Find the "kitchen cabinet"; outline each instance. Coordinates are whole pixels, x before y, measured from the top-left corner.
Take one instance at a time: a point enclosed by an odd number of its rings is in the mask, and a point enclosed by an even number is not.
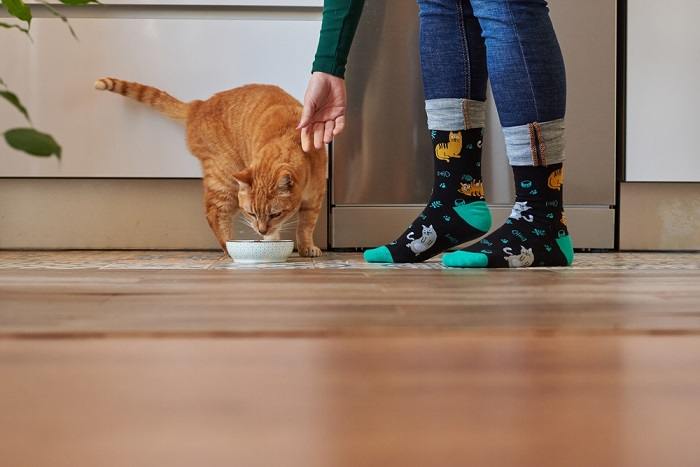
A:
[[[237,12],[201,9],[191,18],[186,17],[190,12],[167,8],[155,8],[131,14],[129,8],[119,9],[119,17],[112,17],[113,9],[92,8],[88,10],[72,9],[90,17],[73,17],[70,21],[80,38],[77,42],[68,33],[64,24],[53,18],[37,17],[32,24],[33,44],[22,34],[10,32],[3,34],[3,57],[0,74],[11,89],[21,96],[37,128],[53,134],[63,147],[63,160],[28,157],[0,144],[0,177],[190,178],[200,176],[199,162],[186,149],[184,128],[143,105],[114,94],[94,91],[93,84],[98,77],[111,76],[156,86],[183,100],[202,99],[220,91],[248,83],[267,83],[279,85],[299,99],[303,97],[315,51],[320,23],[320,8],[310,8],[288,13],[274,8],[258,8],[254,15]],[[0,128],[27,126],[20,114],[4,106],[0,118]],[[319,1],[280,1],[267,4],[312,5]],[[268,2],[230,1],[225,4],[249,5]],[[130,1],[121,3],[159,3]]]
[[[625,177],[626,182],[700,182],[700,146],[697,139],[697,117],[700,106],[700,88],[697,83],[700,72],[700,30],[697,26],[697,19],[700,15],[700,3],[696,0],[669,0],[662,2],[654,0],[635,0],[628,3],[627,68],[626,150]]]

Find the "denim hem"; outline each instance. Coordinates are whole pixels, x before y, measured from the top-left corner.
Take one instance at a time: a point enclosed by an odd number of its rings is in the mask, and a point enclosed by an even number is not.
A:
[[[428,119],[428,129],[433,130],[450,131],[465,130],[484,127],[486,119],[486,102],[460,98],[442,98],[426,100],[426,111]]]
[[[564,118],[541,123],[535,122],[524,125],[502,128],[505,138],[507,155],[512,166],[546,166],[563,162],[565,158],[565,122]]]

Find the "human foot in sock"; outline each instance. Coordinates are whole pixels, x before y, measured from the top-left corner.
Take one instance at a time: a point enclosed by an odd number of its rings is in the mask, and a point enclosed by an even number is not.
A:
[[[574,255],[572,242],[567,229],[562,200],[563,169],[561,163],[545,167],[513,166],[516,186],[516,203],[510,216],[502,227],[468,248],[443,256],[443,263],[449,267],[472,268],[511,268],[537,266],[567,266],[572,264]]]
[[[439,131],[435,130],[431,131],[435,157],[434,161],[435,179],[431,197],[423,211],[397,240],[387,245],[365,251],[364,257],[367,262],[378,263],[408,263],[424,261],[452,247],[484,235],[491,228],[491,216],[484,198],[484,193],[481,175],[481,151],[483,130],[479,128],[459,131]]]

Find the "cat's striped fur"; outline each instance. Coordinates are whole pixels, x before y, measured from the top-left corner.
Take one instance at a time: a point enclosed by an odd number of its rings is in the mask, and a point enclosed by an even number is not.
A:
[[[313,241],[313,233],[325,194],[327,158],[325,150],[302,151],[299,131],[295,129],[301,115],[302,105],[291,96],[276,86],[262,85],[248,85],[219,93],[206,100],[196,100],[186,103],[157,88],[113,78],[102,78],[95,82],[95,89],[114,92],[139,101],[174,119],[182,122],[187,127],[187,142],[191,152],[202,162],[206,217],[216,237],[224,250],[226,241],[233,238],[232,219],[241,209],[247,222],[265,238],[277,238],[284,223],[298,212],[297,245],[301,256],[317,256],[322,253]]]

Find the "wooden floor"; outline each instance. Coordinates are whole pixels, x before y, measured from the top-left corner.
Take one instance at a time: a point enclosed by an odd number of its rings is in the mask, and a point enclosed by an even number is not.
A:
[[[580,254],[574,268],[484,271],[445,270],[438,263],[386,267],[363,264],[358,255],[331,255],[316,261],[297,259],[285,266],[255,268],[235,266],[215,252],[0,252],[0,465],[16,467],[265,466],[698,466],[700,457],[700,254]]]

